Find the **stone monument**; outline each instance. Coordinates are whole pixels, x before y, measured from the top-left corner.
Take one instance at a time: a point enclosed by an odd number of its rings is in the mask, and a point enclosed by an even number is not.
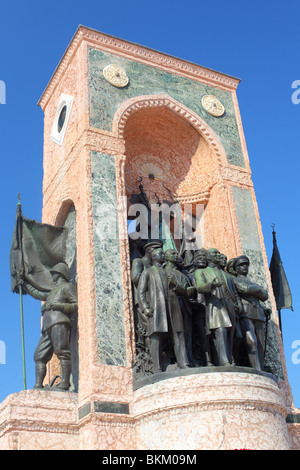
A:
[[[236,92],[240,79],[80,26],[57,67],[39,102],[44,114],[43,223],[68,227],[67,258],[70,276],[77,289],[78,307],[71,329],[72,378],[69,390],[38,389],[21,391],[6,398],[0,406],[0,449],[198,450],[205,449],[300,449],[299,411],[294,406],[288,379],[265,249]],[[247,278],[269,294],[264,306],[271,311],[264,347],[264,364],[256,368],[248,361],[249,349],[235,355],[235,347],[241,351],[247,330],[239,331],[238,320],[245,303],[232,297],[228,320],[216,334],[218,327],[211,324],[209,332],[206,324],[213,296],[222,305],[220,310],[228,308],[230,291],[239,294],[238,281],[225,262],[246,256],[250,267]],[[148,283],[159,271],[164,279],[159,291],[164,298],[166,313],[165,341],[159,344],[161,354],[154,370],[149,348],[158,355],[149,326],[153,313],[151,302],[147,303]],[[185,206],[190,207],[194,218],[198,206],[203,207],[202,246],[208,250],[215,249],[214,267],[206,267],[205,261],[197,262],[199,248],[192,238],[175,238],[175,223]],[[150,242],[147,211],[146,237],[128,237],[130,223],[137,223],[136,201],[148,210],[155,206],[158,245],[146,254],[145,245]],[[59,362],[53,357],[47,365],[46,384],[58,373]],[[230,339],[226,357],[220,354],[220,339]],[[175,303],[180,312],[180,327],[172,325]],[[171,206],[173,214],[166,225],[161,224]],[[142,303],[138,296],[139,279],[143,279]],[[163,268],[163,253],[168,251],[168,269]],[[215,277],[205,279],[204,270],[217,273]],[[141,273],[132,272],[133,264],[141,267]]]

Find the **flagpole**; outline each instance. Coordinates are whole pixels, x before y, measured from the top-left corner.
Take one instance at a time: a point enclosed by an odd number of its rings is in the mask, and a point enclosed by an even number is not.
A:
[[[278,312],[279,322],[279,326],[281,334],[282,340],[283,342],[282,328],[281,315],[281,311],[279,308]]]
[[[23,382],[23,389],[25,390],[27,389],[26,374],[25,354],[25,350],[24,329],[24,325],[23,304],[23,298],[22,287],[23,286],[19,285],[19,290],[20,308],[20,312],[21,332],[21,338],[22,358],[22,362]]]
[[[22,365],[23,385],[23,389],[26,390],[27,388],[26,372],[25,353],[25,349],[24,328],[24,324],[23,303],[23,295],[22,286],[20,283],[18,287],[19,289],[19,293],[20,313],[21,335],[21,340],[22,360]],[[19,201],[17,204],[18,209],[21,209],[21,203],[20,194],[18,194],[18,197]]]

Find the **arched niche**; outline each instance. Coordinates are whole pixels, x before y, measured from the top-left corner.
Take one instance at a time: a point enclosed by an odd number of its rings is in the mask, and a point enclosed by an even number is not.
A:
[[[77,284],[77,265],[76,232],[76,210],[73,201],[69,199],[62,204],[56,219],[56,225],[65,226],[68,230],[66,250],[66,261],[70,269],[70,279],[72,283]]]
[[[129,201],[131,195],[139,192],[139,185],[137,180],[143,171],[148,177],[143,180],[143,186],[148,190],[148,194],[156,199],[155,192],[161,199],[169,193],[169,188],[175,194],[181,206],[185,204],[193,204],[193,209],[200,204],[204,207],[204,246],[217,248],[231,257],[235,256],[241,249],[235,218],[230,184],[226,178],[226,172],[231,169],[223,146],[219,138],[209,125],[198,115],[188,108],[167,95],[146,95],[135,97],[125,102],[120,106],[115,114],[113,124],[113,133],[117,139],[123,139],[125,150],[117,170],[120,176],[120,189],[122,196],[126,195]],[[183,138],[176,148],[177,132]],[[156,180],[148,176],[154,171],[159,176]],[[164,181],[159,182],[159,178]]]
[[[186,121],[165,107],[159,108],[146,108],[136,112],[129,118],[124,133],[126,161],[125,170],[126,194],[131,194],[136,187],[137,178],[142,177],[145,190],[149,192],[150,201],[157,202],[155,192],[161,199],[169,198],[168,189],[174,194],[180,195],[189,193],[192,189],[191,184],[199,172],[199,162],[203,167],[209,156],[209,149],[207,144],[197,131]]]
[[[229,189],[222,175],[222,171],[228,164],[224,149],[215,133],[200,117],[169,97],[153,96],[151,97],[138,97],[123,104],[115,115],[113,131],[117,137],[123,139],[124,153],[118,161],[117,172],[120,176],[120,194],[127,197],[129,209],[131,204],[135,204],[143,198],[151,204],[168,202],[177,204],[183,213],[187,205],[192,206],[193,215],[197,215],[198,206],[204,209],[203,240],[198,246],[191,244],[186,250],[187,240],[180,239],[175,245],[184,261],[186,268],[193,268],[193,249],[214,247],[231,257],[234,253],[234,237],[232,231],[232,217],[229,196]],[[145,366],[142,360],[143,342],[143,333],[138,331],[139,322],[136,292],[133,286],[133,314],[136,336],[136,361],[134,370],[138,376]],[[130,261],[126,260],[128,267],[133,265],[133,260],[144,256],[143,243],[138,240],[133,242],[129,236],[129,245]],[[169,229],[172,234],[172,226],[170,222]],[[147,366],[151,367],[151,361]]]
[[[224,150],[218,138],[211,129],[200,117],[169,97],[159,95],[150,97],[140,97],[123,104],[116,114],[114,122],[114,132],[124,139],[125,146],[124,183],[124,190],[130,205],[134,199],[130,196],[139,193],[139,182],[142,182],[143,188],[151,204],[159,202],[178,200],[182,209],[185,204],[193,204],[193,214],[196,214],[196,206],[201,205],[206,207],[210,198],[211,190],[216,183],[219,168],[226,162],[226,156]]]

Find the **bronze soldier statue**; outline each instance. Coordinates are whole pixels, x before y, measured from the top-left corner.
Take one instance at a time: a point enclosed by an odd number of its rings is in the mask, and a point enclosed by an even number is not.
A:
[[[36,366],[36,379],[35,388],[43,388],[43,382],[46,375],[46,365],[52,357],[53,353],[57,356],[60,361],[61,371],[61,381],[56,387],[56,389],[63,390],[69,390],[70,386],[71,364],[71,356],[69,340],[71,321],[71,315],[78,309],[76,288],[69,282],[69,267],[64,263],[59,263],[50,270],[52,276],[54,287],[49,293],[39,291],[27,282],[24,283],[24,287],[28,294],[37,299],[45,302],[41,308],[42,316],[42,329],[40,339],[34,354],[34,359]]]
[[[259,370],[263,370],[264,356],[265,332],[265,325],[266,319],[270,314],[270,310],[263,307],[260,301],[265,301],[269,298],[267,290],[253,282],[247,278],[250,262],[247,256],[242,255],[235,259],[233,266],[237,277],[233,277],[237,290],[241,298],[242,306],[242,311],[239,320],[244,342],[249,360],[252,367]]]

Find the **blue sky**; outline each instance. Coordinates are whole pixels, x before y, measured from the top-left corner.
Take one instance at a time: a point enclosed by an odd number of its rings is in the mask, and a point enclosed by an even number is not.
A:
[[[42,210],[43,114],[37,103],[79,24],[179,57],[242,79],[237,92],[269,262],[272,254],[272,232],[271,223],[275,223],[279,248],[293,296],[294,311],[282,310],[283,337],[288,374],[296,406],[300,407],[300,325],[300,302],[298,264],[294,261],[295,250],[298,243],[300,226],[297,207],[299,203],[300,105],[292,103],[292,82],[300,80],[299,57],[300,31],[299,26],[300,4],[296,1],[277,2],[260,0],[245,2],[230,0],[209,2],[198,0],[183,2],[166,0],[102,2],[98,0],[41,2],[30,0],[26,2],[11,0],[0,6],[0,79],[6,84],[6,104],[0,104],[0,156],[1,182],[0,189],[2,225],[0,251],[1,312],[0,317],[0,339],[6,350],[5,364],[0,364],[0,402],[8,395],[22,390],[22,377],[19,302],[18,296],[10,292],[9,252],[17,202],[17,194],[21,193],[23,214],[40,222]],[[34,365],[32,356],[40,335],[40,303],[27,296],[24,301],[27,382],[30,389],[34,384]]]

